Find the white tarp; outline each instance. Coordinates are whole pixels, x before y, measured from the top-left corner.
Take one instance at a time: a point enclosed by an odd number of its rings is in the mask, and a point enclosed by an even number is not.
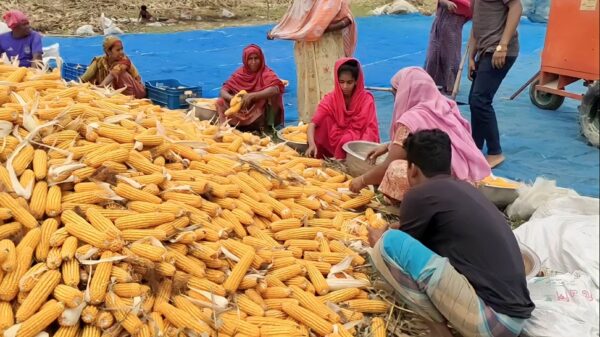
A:
[[[516,229],[515,233],[519,240],[534,250],[541,259],[543,269],[557,274],[530,280],[528,286],[536,308],[524,328],[524,335],[535,337],[563,337],[567,336],[588,337],[599,337],[599,266],[600,208],[599,199],[578,196],[571,193],[553,193],[549,191],[553,196],[542,205],[538,206],[528,222]]]

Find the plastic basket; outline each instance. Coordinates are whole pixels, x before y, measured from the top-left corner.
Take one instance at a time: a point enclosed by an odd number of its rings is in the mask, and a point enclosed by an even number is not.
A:
[[[87,65],[76,64],[72,63],[64,63],[62,66],[62,76],[64,80],[68,81],[72,81],[72,80],[76,81],[85,73],[87,69]]]
[[[181,84],[178,80],[168,79],[166,80],[157,80],[145,82],[148,98],[152,100],[153,102],[162,106],[165,106],[170,109],[181,109],[189,107],[187,100],[189,98],[202,97],[202,90],[200,86],[191,87]]]

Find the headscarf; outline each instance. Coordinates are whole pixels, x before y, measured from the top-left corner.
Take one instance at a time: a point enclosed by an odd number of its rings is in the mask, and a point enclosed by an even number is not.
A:
[[[27,24],[29,24],[29,20],[27,16],[22,12],[18,10],[11,10],[6,12],[3,16],[4,21],[10,29],[14,29],[16,27],[20,25]]]
[[[283,94],[285,90],[285,86],[273,70],[266,65],[264,54],[261,48],[253,43],[243,49],[242,58],[243,65],[234,72],[228,80],[224,83],[223,88],[232,93],[236,93],[242,90],[249,92],[258,92],[270,87],[278,87],[280,94],[277,100],[278,107],[280,110],[282,119],[278,124],[283,122]],[[259,69],[253,73],[248,64],[248,59],[253,54],[257,54],[261,62]],[[255,108],[258,112],[262,111],[267,102],[266,100],[261,100],[254,103]]]
[[[363,72],[359,61],[353,58],[342,58],[336,62],[334,74],[335,78],[335,86],[333,91],[329,93],[321,100],[313,117],[312,122],[318,126],[325,118],[330,116],[333,119],[335,126],[322,135],[335,145],[336,150],[334,154],[336,158],[344,158],[345,154],[341,148],[342,144],[336,144],[346,136],[352,135],[353,140],[363,140],[379,142],[379,133],[376,115],[376,111],[373,95],[365,89],[364,78]],[[351,99],[349,108],[347,110],[343,92],[338,80],[338,72],[341,66],[350,61],[355,61],[358,67],[358,77],[356,81],[356,85]],[[316,140],[321,143],[328,141],[324,139]]]
[[[356,28],[349,4],[347,0],[294,0],[292,4],[279,23],[272,29],[270,33],[274,38],[298,41],[316,41],[320,39],[329,25],[334,22],[347,18],[351,20],[351,25],[343,29],[345,55],[350,58],[353,54],[356,46]]]
[[[122,42],[118,37],[114,36],[109,36],[105,38],[103,44],[103,49],[106,54],[107,55],[108,55],[110,50],[116,45],[118,45],[122,46]]]
[[[390,131],[391,139],[394,139],[395,133],[400,125],[404,125],[413,133],[421,130],[437,128],[447,133],[452,141],[452,167],[453,175],[462,180],[477,182],[490,175],[491,171],[489,165],[481,152],[476,146],[472,138],[470,125],[462,116],[455,102],[447,98],[440,93],[434,81],[421,67],[409,67],[401,70],[392,77],[391,84],[396,90],[392,123]]]

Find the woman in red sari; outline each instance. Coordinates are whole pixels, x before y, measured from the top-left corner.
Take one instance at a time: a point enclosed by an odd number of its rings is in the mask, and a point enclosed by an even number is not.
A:
[[[228,119],[223,113],[229,108],[229,104],[234,95],[243,90],[247,91],[242,100],[242,110],[234,116],[230,117],[229,124],[235,126],[244,131],[252,131],[261,130],[266,126],[276,127],[284,122],[284,111],[283,102],[284,84],[278,77],[273,70],[266,66],[264,54],[258,45],[251,44],[243,50],[243,66],[236,70],[228,80],[223,85],[217,105],[217,109],[221,124]]]
[[[308,128],[308,144],[307,155],[320,158],[327,157],[333,157],[337,159],[344,159],[346,155],[342,147],[347,142],[359,140],[379,142],[379,135],[375,104],[373,95],[365,89],[363,73],[359,61],[353,58],[342,58],[335,63],[335,89],[326,95],[320,102]]]

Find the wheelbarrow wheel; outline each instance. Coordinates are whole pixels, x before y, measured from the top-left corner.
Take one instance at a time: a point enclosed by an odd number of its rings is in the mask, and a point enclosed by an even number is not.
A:
[[[593,146],[600,147],[600,82],[596,81],[589,85],[586,93],[583,98],[582,103],[579,108],[582,133]]]
[[[555,110],[559,108],[563,103],[565,98],[562,96],[544,92],[536,90],[536,85],[539,85],[539,80],[535,80],[530,86],[529,93],[531,101],[534,105],[541,109],[548,110]]]

